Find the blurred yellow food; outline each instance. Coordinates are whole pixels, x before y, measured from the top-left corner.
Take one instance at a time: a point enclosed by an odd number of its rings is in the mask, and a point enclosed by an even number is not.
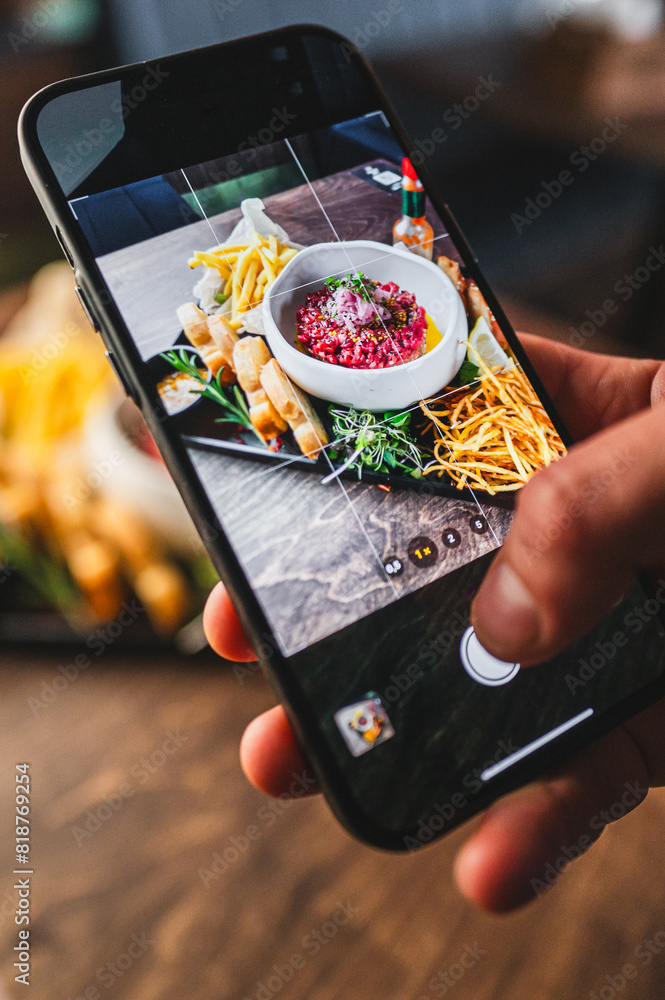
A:
[[[88,475],[83,444],[85,426],[99,407],[116,405],[123,397],[105,357],[103,343],[90,326],[75,295],[73,277],[66,263],[47,265],[32,281],[28,299],[0,340],[0,555],[9,561],[9,553],[35,554],[32,581],[48,596],[58,572],[76,585],[79,598],[76,607],[65,604],[59,608],[78,626],[115,618],[132,589],[141,599],[156,630],[168,635],[184,623],[190,607],[185,576],[158,544],[151,528],[110,500],[101,500],[97,484]],[[38,579],[47,563],[55,569],[48,582]]]

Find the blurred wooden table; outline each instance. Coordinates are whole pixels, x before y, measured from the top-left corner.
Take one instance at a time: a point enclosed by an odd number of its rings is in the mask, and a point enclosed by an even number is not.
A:
[[[391,856],[358,845],[338,826],[321,799],[273,805],[247,785],[237,763],[237,744],[245,723],[273,701],[264,680],[253,672],[241,682],[222,662],[124,658],[112,646],[75,679],[68,680],[57,668],[72,662],[71,656],[4,653],[2,661],[0,804],[0,934],[3,983],[12,997],[27,995],[14,978],[14,794],[14,763],[29,761],[33,794],[31,996],[38,998],[135,998],[139,1000],[272,998],[366,1000],[371,997],[430,998],[443,995],[444,973],[460,995],[478,1000],[546,1000],[588,997],[631,961],[640,972],[619,995],[628,1000],[661,1000],[664,958],[657,954],[647,966],[634,953],[657,935],[665,943],[665,877],[662,864],[665,799],[657,792],[631,817],[606,832],[597,847],[562,878],[558,888],[519,914],[500,919],[477,915],[457,896],[451,881],[451,860],[466,831],[458,831],[437,847],[412,857]],[[216,878],[213,870],[215,852],[227,866]]]

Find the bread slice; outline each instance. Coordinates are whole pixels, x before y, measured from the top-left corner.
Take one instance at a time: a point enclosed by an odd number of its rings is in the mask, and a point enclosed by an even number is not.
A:
[[[239,384],[245,392],[252,392],[261,388],[260,375],[261,369],[271,358],[270,352],[262,337],[256,336],[247,336],[238,340],[233,349],[233,364],[237,374]]]
[[[192,346],[197,349],[204,363],[214,376],[225,363],[224,356],[210,334],[206,314],[192,302],[180,306],[177,310],[177,315],[186,336]]]
[[[505,344],[505,339],[501,330],[486,300],[477,285],[473,280],[469,279],[466,283],[466,306],[470,330],[481,316],[485,319],[493,334],[501,343]]]
[[[437,258],[437,264],[452,281],[460,295],[464,298],[465,286],[465,280],[461,273],[459,264],[446,256],[442,255]]]
[[[275,358],[271,358],[262,368],[260,374],[261,385],[280,416],[287,421],[301,450],[307,457],[315,458],[328,442],[328,437],[320,419],[314,410],[308,398],[288,378]]]
[[[210,336],[224,360],[225,367],[220,380],[227,385],[236,382],[236,374],[233,362],[233,352],[235,345],[238,341],[238,335],[223,316],[219,315],[207,316],[207,325]]]
[[[265,439],[273,438],[287,429],[287,424],[268,398],[260,380],[262,367],[271,359],[270,351],[261,337],[248,336],[238,340],[233,349],[233,363],[240,386],[246,394],[252,424]]]

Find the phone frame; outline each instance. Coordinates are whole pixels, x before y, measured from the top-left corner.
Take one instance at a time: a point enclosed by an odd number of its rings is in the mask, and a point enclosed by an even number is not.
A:
[[[75,275],[84,307],[107,349],[108,356],[127,394],[137,403],[243,625],[256,649],[263,651],[259,661],[285,711],[335,815],[352,834],[376,848],[405,851],[405,837],[413,836],[416,830],[389,831],[360,813],[324,736],[312,714],[304,694],[277,645],[270,626],[222,528],[179,436],[166,430],[167,415],[153,385],[148,380],[140,354],[107,287],[37,136],[37,117],[48,102],[64,94],[115,81],[159,64],[187,79],[187,65],[202,60],[220,60],[220,53],[233,45],[250,49],[253,44],[272,39],[277,43],[295,35],[318,34],[345,48],[375,104],[385,115],[404,150],[414,147],[376,76],[358,49],[338,33],[318,25],[300,24],[166,57],[90,74],[52,84],[35,94],[23,109],[19,122],[19,144],[24,167]],[[526,783],[665,695],[665,674],[613,706],[549,742],[495,778],[427,843],[431,844],[495,800]],[[466,269],[480,289],[515,354],[544,404],[566,447],[573,443],[501,306],[484,277],[476,257],[423,162],[417,171],[435,208],[464,259]],[[639,580],[648,596],[655,592],[647,581]]]

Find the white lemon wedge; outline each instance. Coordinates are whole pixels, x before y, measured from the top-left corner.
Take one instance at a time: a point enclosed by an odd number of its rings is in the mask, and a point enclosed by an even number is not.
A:
[[[477,353],[487,367],[494,371],[515,366],[514,362],[502,349],[484,317],[479,317],[476,322],[469,337],[469,344]],[[471,351],[469,358],[472,363],[477,364],[477,359]]]

